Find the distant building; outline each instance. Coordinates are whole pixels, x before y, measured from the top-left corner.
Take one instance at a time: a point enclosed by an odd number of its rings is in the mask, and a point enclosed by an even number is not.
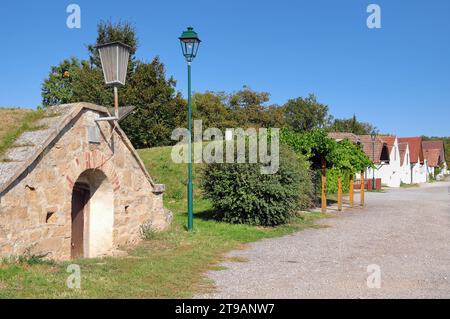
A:
[[[433,175],[437,179],[442,179],[446,173],[448,169],[445,156],[445,151],[444,142],[439,140],[435,140],[433,141],[423,141],[422,146],[423,146],[424,156],[427,161],[428,165],[428,172]]]
[[[411,168],[410,157],[409,144],[407,143],[398,143],[400,158],[401,162],[400,163],[400,178],[402,183],[407,184],[411,184]]]
[[[399,138],[399,143],[407,143],[409,148],[410,158],[411,183],[424,183],[428,181],[428,169],[427,162],[424,156],[422,145],[422,137],[407,137],[405,138]]]

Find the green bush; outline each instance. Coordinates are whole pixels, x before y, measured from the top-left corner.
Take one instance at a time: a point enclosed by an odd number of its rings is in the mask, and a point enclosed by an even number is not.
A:
[[[221,164],[209,164],[204,168],[202,178],[202,185],[205,196],[211,200],[214,208],[218,211],[218,218],[225,222],[266,226],[274,226],[287,223],[293,215],[300,209],[309,207],[311,203],[312,190],[311,175],[308,162],[303,157],[297,155],[287,147],[280,147],[280,166],[277,174],[265,175],[260,173],[260,164],[231,164],[227,163]]]
[[[350,173],[348,172],[339,172],[338,170],[332,169],[328,169],[327,171],[327,175],[326,186],[327,194],[337,194],[338,192],[338,179],[339,175],[341,175],[342,181],[342,189],[343,193],[348,193],[349,191],[350,181],[349,183]]]

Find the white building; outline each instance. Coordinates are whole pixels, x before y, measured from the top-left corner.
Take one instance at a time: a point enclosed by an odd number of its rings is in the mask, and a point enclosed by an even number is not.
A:
[[[399,150],[401,162],[400,175],[401,183],[407,184],[411,184],[411,168],[410,157],[409,144],[407,143],[399,143],[398,146],[399,146]]]
[[[390,187],[400,187],[401,181],[401,159],[397,137],[393,136],[381,136],[380,138],[383,142],[389,153],[389,161],[380,163],[380,165],[377,165],[378,174],[378,178],[381,178],[383,185]]]
[[[438,180],[443,178],[447,173],[447,165],[445,157],[445,150],[443,141],[438,140],[434,141],[423,141],[422,145],[425,159],[428,164],[428,173],[434,176]]]
[[[422,142],[422,137],[407,137],[405,138],[399,138],[399,143],[407,143],[409,148],[410,156],[411,183],[415,184],[416,183],[426,183],[428,180],[428,171],[427,162],[424,157],[423,153]]]
[[[368,168],[366,172],[366,179],[373,179],[373,175],[377,179],[381,179],[382,186],[395,187],[400,187],[401,181],[401,161],[397,138],[393,136],[378,136],[373,142],[370,135],[358,135],[359,139],[367,156],[373,161],[375,168],[376,169]]]

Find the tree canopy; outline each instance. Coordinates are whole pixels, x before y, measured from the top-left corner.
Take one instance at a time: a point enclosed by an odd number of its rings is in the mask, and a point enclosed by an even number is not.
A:
[[[283,107],[287,125],[295,132],[307,132],[317,128],[323,128],[329,125],[331,118],[328,112],[329,112],[328,106],[318,102],[316,96],[311,94],[305,98],[299,97],[294,99],[290,99]]]
[[[294,151],[307,157],[312,163],[313,167],[320,168],[324,160],[328,168],[332,168],[342,172],[345,171],[353,173],[362,171],[373,164],[359,146],[346,139],[338,143],[328,137],[325,129],[315,129],[309,132],[303,133],[298,133],[288,129],[284,129],[281,133],[281,142],[290,146]]]
[[[366,135],[371,134],[372,131],[376,130],[376,127],[369,123],[362,122],[358,121],[355,114],[352,118],[344,119],[334,119],[334,120],[330,127],[330,131],[337,132],[347,132],[352,133],[358,135]]]

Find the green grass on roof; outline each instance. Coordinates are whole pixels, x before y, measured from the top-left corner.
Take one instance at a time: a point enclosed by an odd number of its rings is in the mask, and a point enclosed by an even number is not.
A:
[[[44,117],[44,111],[38,110],[23,109],[13,108],[0,108],[0,118],[2,122],[2,125],[0,125],[0,155],[3,155],[14,143],[21,134],[27,131],[31,131],[36,129],[35,122]]]

